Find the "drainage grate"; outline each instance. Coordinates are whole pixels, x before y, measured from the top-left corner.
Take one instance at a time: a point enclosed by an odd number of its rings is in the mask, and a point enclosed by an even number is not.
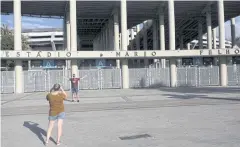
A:
[[[128,136],[118,137],[122,140],[130,140],[142,138],[146,138],[151,137],[149,134],[140,134],[138,135]]]

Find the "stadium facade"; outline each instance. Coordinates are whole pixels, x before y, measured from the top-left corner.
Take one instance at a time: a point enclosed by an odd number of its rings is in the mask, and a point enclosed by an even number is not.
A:
[[[110,58],[118,69],[121,69],[121,88],[129,88],[130,79],[129,76],[129,63],[143,59],[146,66],[151,58],[154,63],[160,61],[164,69],[166,64],[166,58],[169,62],[169,86],[176,87],[178,79],[176,59],[186,57],[206,57],[210,60],[214,60],[214,58],[218,58],[216,63],[219,67],[219,86],[228,86],[228,75],[227,66],[234,56],[239,56],[239,49],[233,49],[235,36],[235,22],[233,18],[239,15],[239,1],[225,1],[221,0],[215,1],[176,1],[172,0],[164,1],[128,1],[124,0],[118,1],[78,1],[74,0],[66,1],[24,1],[16,0],[12,1],[6,1],[2,2],[1,9],[2,13],[14,13],[14,28],[14,51],[1,51],[1,57],[4,59],[15,59],[15,83],[14,88],[16,93],[23,93],[22,60],[27,60],[35,58],[42,59],[69,59],[71,73],[79,74],[78,59],[96,59],[104,60]],[[21,46],[21,15],[28,15],[44,17],[60,17],[64,18],[64,47],[67,51],[59,52],[55,51],[51,52],[44,51],[40,52],[28,51],[30,52],[22,51]],[[152,20],[152,43],[148,43],[148,31],[140,31],[141,35],[136,35],[136,41],[135,45],[131,43],[135,47],[129,48],[128,37],[128,30],[147,20]],[[232,49],[226,49],[225,34],[225,30],[224,25],[225,21],[232,19]],[[78,42],[87,42],[92,40],[93,44],[93,51],[84,51],[78,46]],[[188,43],[195,39],[198,39],[199,45],[199,51],[191,50],[184,50],[185,46],[190,49]],[[216,49],[216,38],[213,38],[212,28],[219,26],[219,49]],[[203,48],[203,34],[207,32],[207,49]],[[148,30],[149,25],[141,30]],[[118,41],[121,32],[121,42]]]

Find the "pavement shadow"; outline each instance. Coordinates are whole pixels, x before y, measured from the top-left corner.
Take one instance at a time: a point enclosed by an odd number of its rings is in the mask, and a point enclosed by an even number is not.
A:
[[[197,93],[201,94],[214,93],[240,93],[240,87],[180,87],[174,88],[164,87],[160,87],[156,88],[156,87],[153,89],[158,89],[158,90],[167,92],[182,93],[192,93],[197,94]]]
[[[47,133],[44,129],[40,128],[38,123],[36,123],[29,121],[24,121],[24,122],[23,126],[27,128],[32,131],[36,136],[37,134],[37,136],[42,143],[45,144],[45,141],[43,137],[44,135],[46,139]],[[50,136],[50,140],[56,144],[57,144],[55,140],[51,137]]]
[[[163,96],[167,96],[168,98],[181,99],[196,99],[194,98],[201,99],[205,99],[220,100],[233,101],[240,102],[240,98],[231,98],[215,97],[210,97],[206,95],[201,95],[197,94],[193,95],[195,94],[183,94],[185,95],[179,94],[163,94]]]

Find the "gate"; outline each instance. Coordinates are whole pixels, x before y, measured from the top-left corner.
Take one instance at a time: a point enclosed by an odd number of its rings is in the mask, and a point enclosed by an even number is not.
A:
[[[211,67],[178,67],[177,70],[177,86],[201,86],[218,86],[219,84],[219,67],[217,66],[213,66]]]
[[[1,93],[14,93],[15,89],[15,72],[13,71],[1,71]]]

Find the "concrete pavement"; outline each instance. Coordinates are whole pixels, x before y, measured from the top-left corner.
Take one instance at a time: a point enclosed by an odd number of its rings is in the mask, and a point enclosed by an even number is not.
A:
[[[219,88],[179,88],[173,89],[169,88],[159,89],[112,90],[92,91],[81,91],[81,96],[80,103],[65,102],[67,115],[64,124],[64,132],[61,146],[70,147],[82,146],[87,147],[93,147],[97,146],[104,147],[110,147],[114,146],[118,147],[173,147],[178,146],[193,147],[224,147],[228,146],[235,147],[239,146],[240,119],[239,115],[240,107],[240,99],[239,88]],[[2,147],[32,146],[37,147],[43,146],[42,142],[45,138],[47,126],[47,118],[48,104],[45,99],[45,93],[35,93],[16,98],[12,95],[4,95],[2,106]],[[53,139],[56,139],[56,127],[53,132]],[[52,142],[48,146],[56,146]],[[125,137],[125,141],[120,139]]]

